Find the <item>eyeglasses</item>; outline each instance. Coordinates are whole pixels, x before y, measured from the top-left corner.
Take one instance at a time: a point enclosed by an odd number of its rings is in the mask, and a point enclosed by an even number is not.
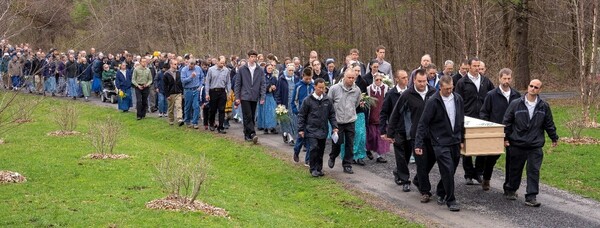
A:
[[[382,81],[382,79],[375,79],[375,81]]]
[[[529,85],[530,88],[539,89],[540,89],[540,87],[532,85]]]

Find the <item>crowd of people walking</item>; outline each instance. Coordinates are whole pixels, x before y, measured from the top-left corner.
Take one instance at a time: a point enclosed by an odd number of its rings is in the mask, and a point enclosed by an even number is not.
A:
[[[244,140],[258,143],[257,130],[269,134],[280,134],[286,144],[293,145],[293,160],[299,163],[302,147],[306,152],[303,160],[313,178],[323,176],[323,158],[327,140],[331,140],[332,147],[327,162],[328,168],[333,168],[339,155],[343,173],[354,174],[353,165],[365,165],[365,158],[381,163],[387,163],[385,155],[393,148],[396,167],[393,171],[395,183],[402,186],[402,191],[409,192],[413,183],[421,195],[420,202],[428,203],[433,195],[429,175],[434,165],[438,164],[441,179],[436,187],[437,203],[447,205],[450,211],[460,211],[454,192],[455,172],[462,157],[465,185],[481,185],[483,191],[490,191],[490,178],[499,155],[475,157],[461,156],[460,151],[465,142],[464,116],[469,116],[505,125],[506,179],[503,188],[506,199],[516,200],[524,166],[527,162],[527,187],[524,204],[535,207],[540,205],[536,198],[539,192],[539,173],[542,162],[546,131],[555,147],[558,139],[549,104],[538,96],[542,89],[542,82],[536,79],[531,81],[524,96],[511,87],[512,71],[507,68],[501,69],[495,78],[486,72],[485,64],[476,57],[461,61],[457,73],[453,60],[446,60],[440,72],[432,62],[430,55],[423,55],[419,67],[410,71],[394,68],[385,59],[385,46],[376,47],[375,56],[365,64],[359,60],[359,50],[351,49],[342,63],[332,58],[321,59],[316,51],[311,51],[307,63],[303,64],[300,57],[286,58],[281,62],[274,54],[262,55],[251,49],[242,60],[236,55],[197,58],[190,54],[180,55],[156,52],[137,55],[125,51],[112,55],[91,49],[87,51],[34,50],[27,44],[12,45],[3,39],[0,45],[0,71],[3,89],[53,96],[61,96],[88,101],[92,95],[110,98],[113,89],[119,111],[128,112],[135,106],[137,120],[143,120],[148,112],[158,112],[158,117],[165,117],[168,124],[198,129],[203,125],[204,129],[226,134],[231,121],[242,122]],[[408,167],[411,157],[416,161],[417,171],[411,175]]]

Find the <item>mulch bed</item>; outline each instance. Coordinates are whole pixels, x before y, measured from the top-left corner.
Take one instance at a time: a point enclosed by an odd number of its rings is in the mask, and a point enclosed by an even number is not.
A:
[[[59,130],[55,131],[47,133],[48,136],[56,136],[60,137],[65,136],[77,135],[81,134],[81,132],[75,131],[68,131]]]
[[[19,119],[15,120],[15,123],[21,124],[24,123],[33,122],[33,120],[31,119]]]
[[[93,153],[85,156],[86,158],[93,159],[126,159],[130,158],[130,156],[125,154],[107,154]]]
[[[190,211],[197,212],[199,211],[212,216],[218,216],[228,218],[230,218],[227,211],[224,209],[216,207],[210,205],[197,200],[193,204],[181,202],[183,201],[188,202],[188,199],[184,200],[174,195],[171,195],[164,198],[151,201],[146,203],[146,207],[152,209],[166,210],[173,211]]]
[[[589,137],[574,138],[570,137],[561,137],[559,141],[569,144],[576,145],[591,145],[600,144],[600,140],[595,138]]]
[[[18,183],[27,182],[26,177],[16,172],[7,171],[3,170],[0,170],[0,184],[7,183]]]

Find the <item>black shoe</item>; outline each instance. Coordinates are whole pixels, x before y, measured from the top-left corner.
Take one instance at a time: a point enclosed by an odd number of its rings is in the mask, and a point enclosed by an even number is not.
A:
[[[450,204],[452,205],[448,205],[448,209],[453,212],[457,212],[460,211],[460,208],[458,204]]]
[[[394,182],[398,185],[403,185],[402,181],[401,181],[399,176],[397,172],[398,171],[393,170],[395,171],[392,171],[394,176]]]
[[[218,131],[217,129],[218,133],[222,134],[226,134],[227,132],[222,129],[218,129]]]
[[[318,171],[319,176],[324,176],[324,172],[320,171]]]
[[[257,130],[262,131],[260,130],[264,130],[264,128],[257,128]]]
[[[139,120],[143,119],[140,117],[135,118],[138,120]]]
[[[541,206],[541,202],[540,204],[535,198],[533,199],[527,200],[525,201],[525,205],[532,207],[539,207]]]
[[[183,120],[182,122],[181,120],[178,124],[179,127],[183,126],[184,124]]]
[[[77,100],[76,99],[75,95],[74,97],[72,97],[73,100]]]
[[[352,169],[352,167],[344,167],[343,170],[344,173],[353,174],[354,173]]]
[[[299,155],[295,153],[294,153],[293,157],[293,161],[297,163],[299,162]]]
[[[509,200],[517,200],[517,197],[516,193],[511,191],[507,191],[506,193],[505,191],[505,198]]]
[[[475,179],[474,177],[475,181],[476,181],[480,184],[484,182],[483,181],[482,175],[476,175]]]
[[[358,165],[365,166],[366,165],[363,159],[359,159],[356,161]]]
[[[244,136],[244,140],[247,141],[252,141],[252,138],[248,136]]]
[[[210,131],[214,131],[215,129],[215,127],[214,126],[210,126],[209,129]]]
[[[269,133],[268,129],[265,129],[264,132],[264,134],[269,134]]]
[[[311,173],[312,177],[319,177],[320,176],[318,171],[317,170],[313,170]]]
[[[329,168],[333,168],[335,164],[335,160],[331,158],[329,158],[328,162],[328,166]]]
[[[437,196],[437,204],[440,205],[444,205],[445,203],[445,197],[441,196]]]
[[[271,131],[271,134],[278,134],[278,132],[274,127]]]
[[[373,160],[374,159],[373,155],[371,151],[366,151],[367,157],[370,159],[368,160]]]
[[[409,192],[411,191],[410,187],[410,183],[407,183],[403,184],[403,190],[402,188],[403,192]]]
[[[474,183],[472,178],[466,178],[466,185],[475,185],[475,183]]]
[[[378,157],[376,160],[377,163],[387,163],[387,160],[386,159],[382,157]]]

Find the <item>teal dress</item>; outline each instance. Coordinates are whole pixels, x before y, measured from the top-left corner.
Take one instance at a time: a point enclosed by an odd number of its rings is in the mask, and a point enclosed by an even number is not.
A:
[[[354,160],[363,159],[366,157],[366,131],[365,116],[364,112],[361,112],[357,113],[357,119],[355,122],[355,133],[353,149],[354,154],[353,157]],[[343,143],[341,146],[341,153],[340,157],[344,157],[345,150],[344,152],[345,145]]]

